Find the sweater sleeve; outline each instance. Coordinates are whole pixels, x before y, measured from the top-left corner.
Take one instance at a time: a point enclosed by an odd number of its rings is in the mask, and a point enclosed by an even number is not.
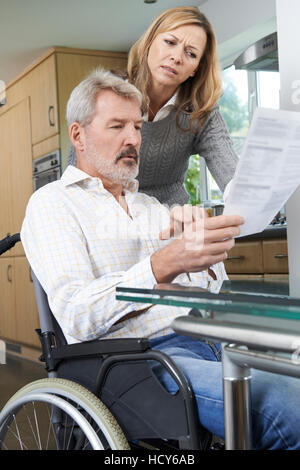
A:
[[[233,145],[225,122],[219,110],[219,106],[215,106],[204,123],[196,137],[195,144],[194,153],[199,155],[205,159],[208,168],[223,193],[226,186],[231,180],[233,178],[238,160],[238,158],[233,148]]]

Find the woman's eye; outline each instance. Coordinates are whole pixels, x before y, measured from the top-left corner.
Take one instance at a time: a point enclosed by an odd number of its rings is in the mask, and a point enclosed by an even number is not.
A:
[[[165,39],[165,42],[170,45],[173,45],[174,43],[174,41],[167,39]]]
[[[192,58],[196,58],[196,54],[195,53],[191,51],[187,51],[187,54]]]

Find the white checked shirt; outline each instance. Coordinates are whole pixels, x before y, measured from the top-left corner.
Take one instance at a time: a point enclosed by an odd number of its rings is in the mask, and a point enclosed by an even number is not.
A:
[[[151,268],[150,256],[168,242],[159,240],[158,235],[161,230],[169,226],[169,210],[155,199],[137,192],[137,182],[133,183],[125,192],[125,198],[132,218],[130,218],[112,195],[104,188],[100,179],[93,177],[70,165],[65,171],[61,179],[42,187],[32,195],[28,204],[21,232],[21,239],[29,262],[47,294],[51,309],[58,321],[69,343],[77,342],[99,338],[142,337],[152,337],[159,336],[172,332],[169,326],[173,319],[189,310],[182,308],[120,301],[116,300],[116,286],[145,288],[152,288],[157,283]],[[197,274],[190,274],[192,284],[207,288],[211,278],[205,271]],[[219,281],[227,278],[222,262],[213,267]],[[129,313],[147,308],[151,307],[138,316],[116,323]],[[188,276],[184,274],[177,277],[174,282],[187,284]]]

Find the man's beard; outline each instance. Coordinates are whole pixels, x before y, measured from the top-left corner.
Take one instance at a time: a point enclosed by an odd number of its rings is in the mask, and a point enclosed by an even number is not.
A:
[[[102,156],[97,150],[92,142],[87,138],[86,147],[86,159],[97,171],[101,176],[120,184],[126,185],[135,179],[138,174],[139,157],[135,148],[131,145],[122,150],[115,158],[114,160],[110,160]],[[119,161],[127,155],[133,155],[134,159],[126,161],[120,164]]]

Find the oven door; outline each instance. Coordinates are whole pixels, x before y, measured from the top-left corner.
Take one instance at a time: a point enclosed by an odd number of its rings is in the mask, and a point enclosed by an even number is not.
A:
[[[33,181],[34,191],[38,190],[38,189],[47,184],[54,181],[58,180],[60,177],[60,168],[56,167],[37,174],[33,177]]]

